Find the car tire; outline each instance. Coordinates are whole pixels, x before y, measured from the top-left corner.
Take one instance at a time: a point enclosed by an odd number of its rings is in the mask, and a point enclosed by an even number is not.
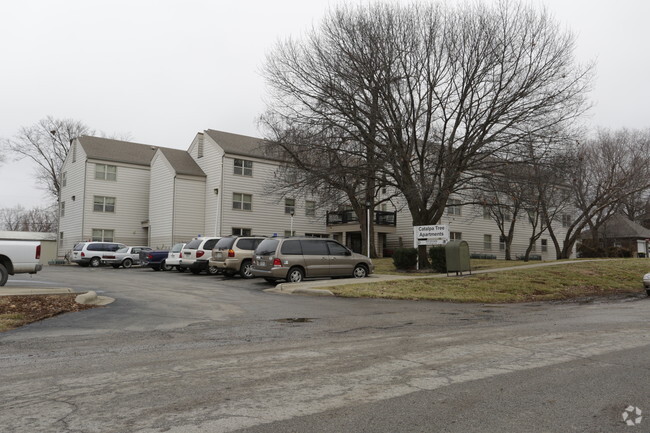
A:
[[[114,264],[111,266],[115,269],[117,269],[121,266],[118,264]]]
[[[132,259],[126,258],[128,259],[123,260],[122,265],[124,268],[128,268],[127,269],[132,267],[133,263]]]
[[[360,264],[356,265],[353,271],[353,277],[356,278],[364,278],[368,276],[368,271],[366,267],[363,265]]]
[[[290,283],[298,283],[303,281],[304,277],[304,272],[301,268],[297,267],[292,267],[287,274],[286,281]]]
[[[239,273],[242,278],[246,279],[250,279],[254,277],[252,273],[252,262],[249,260],[244,260],[240,268],[240,269]]]
[[[6,283],[8,279],[8,272],[6,268],[3,264],[0,264],[0,286],[4,286]]]
[[[166,261],[163,260],[161,263],[160,268],[161,266],[161,270],[165,271],[169,271],[173,270],[173,266],[169,265],[166,264]]]
[[[208,274],[211,275],[217,275],[221,273],[219,268],[215,266],[208,266],[207,271]]]
[[[92,267],[99,267],[101,263],[101,259],[98,257],[94,257],[90,260],[89,265]]]
[[[197,275],[202,271],[199,269],[193,269],[191,268],[190,270],[192,274]]]
[[[161,269],[161,267],[157,265],[152,266],[150,267],[155,271],[160,271]]]

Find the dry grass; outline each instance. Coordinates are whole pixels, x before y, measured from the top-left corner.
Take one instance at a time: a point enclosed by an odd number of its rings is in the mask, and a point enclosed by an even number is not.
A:
[[[368,283],[328,288],[338,296],[464,302],[475,302],[496,303],[558,300],[627,294],[638,294],[643,292],[642,276],[650,270],[650,261],[646,259],[619,259],[551,266],[528,269],[506,270],[501,272],[458,277],[420,278],[416,279]]]

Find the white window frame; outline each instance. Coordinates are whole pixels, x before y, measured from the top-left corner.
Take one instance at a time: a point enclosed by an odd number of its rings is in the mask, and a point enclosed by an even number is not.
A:
[[[116,197],[100,196],[93,196],[93,212],[110,213],[115,213],[116,209]],[[112,204],[112,210],[110,208]],[[112,200],[112,203],[109,202]],[[102,206],[100,207],[97,206]]]
[[[252,234],[252,229],[250,228],[245,228],[233,227],[232,230],[232,235],[237,236],[251,236]]]
[[[114,229],[100,229],[92,228],[92,242],[114,242]]]
[[[315,217],[316,215],[316,201],[311,200],[307,200],[306,202],[305,200],[305,216],[311,217]]]
[[[240,193],[233,193],[233,210],[252,211],[252,194]]]
[[[490,234],[484,234],[483,237],[483,244],[484,250],[489,251],[493,250],[492,249],[492,235]]]
[[[253,176],[253,161],[249,160],[241,159],[234,159],[234,163],[233,165],[234,169],[233,173],[236,175],[251,177]]]
[[[461,208],[461,200],[457,199],[448,199],[447,214],[449,215],[460,216],[462,215]]]
[[[289,214],[293,213],[295,215],[296,204],[296,200],[293,198],[285,198],[285,214]]]
[[[116,181],[117,179],[117,166],[113,165],[95,163],[95,180]]]

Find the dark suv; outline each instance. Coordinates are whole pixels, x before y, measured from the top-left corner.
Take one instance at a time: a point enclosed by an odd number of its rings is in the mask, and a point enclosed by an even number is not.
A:
[[[71,262],[77,263],[81,266],[86,267],[88,266],[97,267],[102,263],[105,253],[115,253],[118,249],[127,247],[123,244],[110,242],[83,242],[75,245],[72,252]]]

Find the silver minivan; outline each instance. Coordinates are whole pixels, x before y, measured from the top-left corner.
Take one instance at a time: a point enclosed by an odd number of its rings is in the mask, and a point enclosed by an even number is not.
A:
[[[353,252],[338,242],[330,239],[316,238],[301,238],[291,237],[285,238],[275,237],[268,238],[261,242],[255,251],[252,269],[253,276],[262,277],[271,282],[282,279],[291,282],[301,282],[304,278],[331,277],[349,277],[362,278],[367,276],[373,272],[374,266],[370,258]]]

